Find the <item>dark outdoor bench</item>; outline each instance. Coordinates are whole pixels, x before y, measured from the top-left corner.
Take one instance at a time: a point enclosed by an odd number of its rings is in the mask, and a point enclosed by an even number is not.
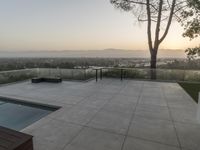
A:
[[[46,77],[37,77],[39,78],[34,78],[32,79],[32,83],[36,83],[45,82],[55,83],[59,83],[63,81],[62,80],[61,78],[54,77],[56,78]]]
[[[20,132],[5,128],[0,126],[0,150],[33,150],[33,136],[25,134]]]

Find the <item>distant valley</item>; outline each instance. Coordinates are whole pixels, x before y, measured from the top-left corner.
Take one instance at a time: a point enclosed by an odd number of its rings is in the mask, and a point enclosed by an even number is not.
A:
[[[51,57],[49,58],[56,57],[54,58],[63,57],[89,57],[94,58],[92,57],[105,58],[149,58],[149,51],[147,50],[132,50],[112,49],[106,49],[104,50],[73,50],[53,51],[9,51],[0,51],[0,57],[6,57],[10,58],[17,57],[35,57],[37,58],[42,57],[46,58]],[[158,57],[159,58],[186,58],[186,56],[183,50],[159,50]]]

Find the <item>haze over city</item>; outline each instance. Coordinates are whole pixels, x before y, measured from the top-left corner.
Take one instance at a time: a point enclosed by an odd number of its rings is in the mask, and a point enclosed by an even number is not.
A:
[[[0,150],[200,150],[200,0],[0,0]]]
[[[0,32],[1,30],[0,39],[0,51],[41,51],[79,50],[101,50],[110,48],[136,50],[147,50],[148,48],[146,34],[146,23],[142,24],[137,23],[137,19],[130,13],[123,12],[114,8],[110,3],[109,0],[81,0],[77,1],[63,0],[36,0],[32,1],[22,0],[8,0],[6,1],[0,1]],[[174,22],[165,41],[161,44],[160,49],[179,49],[183,50],[189,47],[197,46],[199,43],[199,38],[191,41],[187,38],[182,38],[183,28],[177,23]]]

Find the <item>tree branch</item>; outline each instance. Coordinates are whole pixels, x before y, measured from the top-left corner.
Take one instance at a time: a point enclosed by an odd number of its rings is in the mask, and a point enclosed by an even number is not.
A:
[[[128,1],[131,3],[144,5],[147,5],[147,3],[141,2],[130,0]]]
[[[128,2],[135,4],[147,5],[148,4],[147,3],[141,2],[131,0]],[[149,2],[149,3],[148,6],[149,4],[153,9],[154,7],[154,10],[158,11],[156,7]]]
[[[156,53],[158,48],[158,47],[160,43],[159,42],[159,36],[160,30],[161,18],[162,14],[163,0],[160,0],[159,6],[159,10],[157,20],[156,30],[155,34],[154,49],[155,51],[156,49]]]
[[[182,1],[180,2],[175,4],[175,6],[182,5],[180,4],[187,3],[187,1],[186,1]]]
[[[185,6],[180,7],[173,12],[176,13],[181,10],[182,10],[187,7],[189,6],[187,5],[183,5]]]
[[[159,41],[160,44],[163,40],[164,40],[168,33],[172,20],[174,13],[175,6],[176,4],[176,0],[173,0],[172,3],[172,5],[169,17],[166,29],[163,35]]]
[[[148,23],[147,28],[148,39],[148,43],[151,55],[153,52],[152,53],[153,48],[152,44],[151,29],[151,16],[150,5],[148,4],[150,4],[149,0],[146,0],[147,4],[146,2],[147,16]]]

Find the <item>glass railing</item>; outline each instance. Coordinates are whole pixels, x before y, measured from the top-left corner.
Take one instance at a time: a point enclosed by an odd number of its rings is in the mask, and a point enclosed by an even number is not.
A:
[[[107,69],[103,69],[103,76],[105,77],[114,78],[133,79],[138,79],[155,80],[172,81],[187,81],[200,82],[200,70],[187,70],[169,69],[158,69],[154,70],[150,69],[130,68],[111,68]]]
[[[20,70],[2,71],[0,73],[0,84],[2,84],[14,82],[26,80],[36,77],[60,77],[64,80],[81,80],[81,81],[90,79],[95,77],[95,71],[92,69],[63,69],[55,68],[57,69],[51,68],[36,68],[32,69],[24,69]]]
[[[103,78],[113,78],[134,79],[151,80],[174,81],[183,81],[200,82],[200,70],[188,70],[166,69],[159,69],[153,70],[149,69],[129,68],[104,68],[102,69],[103,73]],[[49,68],[36,68],[34,69],[24,69],[20,70],[4,71],[0,72],[0,84],[8,83],[30,79],[34,77],[60,77],[64,80],[76,80],[85,81],[96,77],[96,71],[93,69],[67,69],[53,68],[55,69]],[[100,77],[100,71],[98,71],[98,77]]]
[[[95,77],[95,71],[92,69],[65,69],[55,68],[57,69],[51,68],[38,68],[37,71],[38,77],[60,77],[65,80],[87,80]]]
[[[35,69],[23,69],[21,70],[4,71],[1,71],[0,74],[0,84],[2,84],[14,82],[26,80],[37,76],[37,70]]]

